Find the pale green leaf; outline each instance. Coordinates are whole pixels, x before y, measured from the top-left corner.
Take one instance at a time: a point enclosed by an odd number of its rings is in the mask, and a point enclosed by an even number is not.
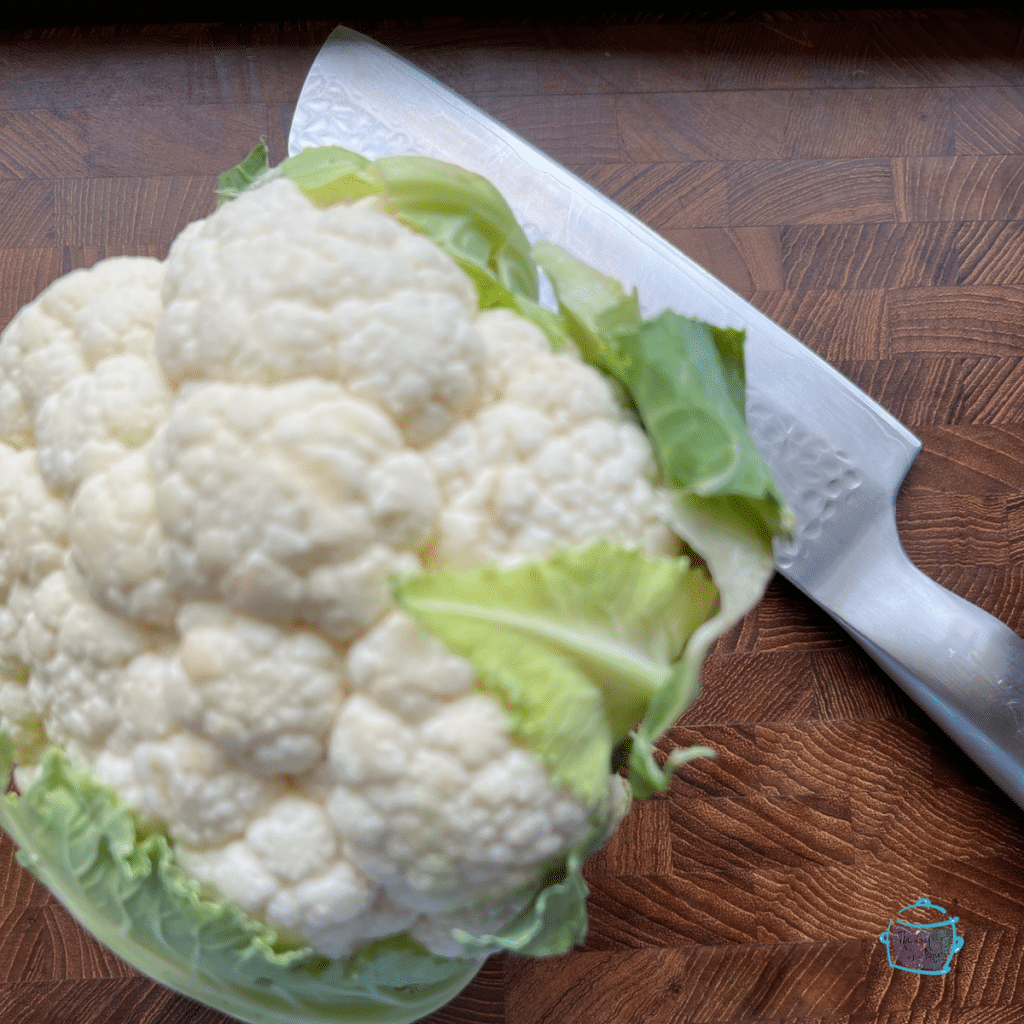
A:
[[[219,175],[216,191],[218,198],[218,205],[233,199],[263,179],[269,169],[269,150],[265,141],[261,140],[240,163]]]
[[[630,754],[630,777],[636,797],[642,798],[667,789],[671,773],[678,765],[695,756],[707,756],[714,753],[706,748],[692,748],[675,752],[664,767],[659,767],[653,758],[653,745],[693,702],[699,689],[700,670],[706,653],[716,639],[737,623],[761,597],[775,570],[772,550],[759,523],[752,521],[746,509],[739,505],[679,494],[670,523],[687,545],[702,556],[718,588],[720,599],[716,612],[695,630],[670,682],[651,701],[644,719],[639,725]]]
[[[323,146],[304,150],[279,164],[279,174],[296,182],[316,205],[325,207],[339,203],[349,203],[366,196],[376,194],[378,190],[377,184],[368,170],[370,163],[360,155],[338,146]]]
[[[482,963],[479,954],[456,960],[432,955],[404,934],[381,940],[345,959],[329,960],[245,915],[236,905],[207,893],[177,865],[165,836],[140,830],[133,816],[113,792],[70,766],[65,753],[51,746],[44,756],[41,773],[25,794],[0,796],[0,824],[19,846],[18,860],[47,886],[81,924],[119,956],[159,982],[251,1024],[406,1024],[444,1004],[471,980]],[[11,739],[0,730],[0,793],[4,790],[11,771]]]
[[[548,275],[559,303],[559,312],[564,331],[573,341],[584,359],[621,383],[625,384],[626,363],[617,337],[621,333],[635,330],[641,322],[636,291],[627,295],[621,284],[605,276],[556,245],[542,242],[535,245],[532,251],[535,261]]]
[[[789,531],[792,516],[746,424],[740,332],[720,331],[705,323],[668,312],[645,322],[635,331],[619,335],[618,341],[626,360],[626,382],[668,479],[684,493],[706,498],[728,499],[761,528],[766,538]]]
[[[582,550],[563,550],[544,560],[504,570],[491,567],[459,572],[430,572],[395,582],[396,601],[476,668],[483,685],[501,698],[509,711],[512,730],[547,766],[553,779],[592,801],[606,792],[613,751],[645,716],[651,697],[672,679],[676,664],[693,632],[709,616],[718,599],[716,589],[702,568],[693,567],[687,558],[655,558],[600,541]]]

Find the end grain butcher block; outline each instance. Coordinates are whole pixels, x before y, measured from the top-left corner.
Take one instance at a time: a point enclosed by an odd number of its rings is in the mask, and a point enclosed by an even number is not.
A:
[[[1024,20],[1015,11],[802,11],[719,16],[380,20],[351,24],[396,49],[548,152],[663,234],[833,364],[905,423],[924,443],[897,503],[901,535],[911,559],[942,584],[1024,632]],[[1024,816],[829,618],[778,577],[761,605],[717,644],[706,662],[702,696],[661,745],[708,744],[719,754],[681,767],[667,795],[636,805],[614,841],[589,864],[591,930],[584,946],[551,961],[494,957],[467,990],[430,1020],[454,1024],[1012,1024],[1024,1020]],[[264,136],[275,161],[282,159],[294,104],[309,66],[335,21],[0,28],[0,328],[54,278],[110,255],[162,256],[183,225],[213,210],[215,178]],[[143,978],[89,937],[15,861],[12,843],[0,835],[0,1021],[11,1024],[215,1024],[227,1019]],[[924,896],[945,910],[964,942],[943,975],[894,967],[880,936],[901,911]]]

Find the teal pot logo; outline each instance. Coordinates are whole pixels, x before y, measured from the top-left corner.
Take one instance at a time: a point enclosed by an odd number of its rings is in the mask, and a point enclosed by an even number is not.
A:
[[[893,968],[915,973],[936,975],[949,973],[952,956],[962,948],[964,940],[956,931],[957,917],[948,917],[945,909],[922,897],[915,903],[902,908],[890,922],[886,931],[880,934],[879,939],[886,946],[889,964]],[[937,917],[941,919],[924,923],[917,920],[907,920],[904,916],[918,908],[926,908],[913,917]]]

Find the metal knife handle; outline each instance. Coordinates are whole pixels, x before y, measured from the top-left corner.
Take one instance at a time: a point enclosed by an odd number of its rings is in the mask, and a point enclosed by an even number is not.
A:
[[[936,583],[910,561],[900,543],[894,516],[879,516],[860,547],[865,556],[856,575],[847,577],[841,624],[922,709],[1020,806],[1024,808],[1024,641],[998,619]]]

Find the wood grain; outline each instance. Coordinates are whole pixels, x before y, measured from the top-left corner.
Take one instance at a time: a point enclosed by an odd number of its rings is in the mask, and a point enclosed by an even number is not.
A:
[[[68,179],[57,182],[55,199],[56,241],[63,246],[83,246],[92,245],[121,247],[145,245],[166,245],[188,223],[212,212],[215,205],[215,176],[195,176],[126,178],[101,177],[84,179]]]
[[[1019,358],[1021,351],[1020,316],[1024,308],[1024,296],[1019,289],[1011,286],[958,287],[943,285],[931,288],[909,287],[887,292],[884,316],[889,336],[890,352],[912,353],[922,356],[950,353]]]
[[[0,110],[0,135],[10,141],[4,147],[3,159],[0,163],[0,179],[81,177],[87,173],[86,112],[80,109],[65,111],[45,110]]]
[[[869,223],[797,225],[784,227],[780,236],[784,286],[790,290],[842,291],[884,288],[888,291],[956,284],[957,266],[953,247],[956,228],[944,222],[894,222],[891,216],[884,221]]]
[[[893,181],[898,220],[912,222],[957,221],[1007,221],[1018,215],[1024,203],[1024,157],[1017,155],[986,156],[923,157],[892,160]]]
[[[577,165],[570,168],[590,184],[647,222],[656,222],[669,229],[715,226],[728,222],[728,186],[724,173],[724,164],[706,161],[690,163],[659,162],[647,164],[629,164],[604,163]]]
[[[667,228],[662,232],[665,237],[738,293],[749,299],[756,290],[775,291],[782,289],[780,229],[772,226],[762,227],[712,227],[696,229]]]
[[[1024,619],[1024,18],[1016,10],[737,11],[672,17],[628,12],[581,18],[437,16],[355,23],[472,99],[657,229],[837,367],[917,432],[924,446],[899,496],[897,514],[905,547],[923,571],[1022,632]],[[698,742],[718,751],[679,770],[667,795],[637,805],[612,842],[589,862],[591,929],[584,947],[551,961],[495,956],[465,992],[429,1019],[440,1024],[1016,1024],[1024,1020],[1024,814],[1008,801],[824,613],[778,577],[759,606],[717,643],[706,661],[702,696],[659,745],[660,755]],[[280,160],[301,82],[332,21],[0,28],[0,328],[56,276],[116,254],[163,257],[178,230],[213,209],[212,182],[262,135]],[[95,942],[15,861],[12,842],[0,834],[0,1022],[18,1024],[220,1024],[228,1019],[143,978]],[[924,894],[957,915],[965,942],[947,977],[893,971],[877,937],[898,910]]]

